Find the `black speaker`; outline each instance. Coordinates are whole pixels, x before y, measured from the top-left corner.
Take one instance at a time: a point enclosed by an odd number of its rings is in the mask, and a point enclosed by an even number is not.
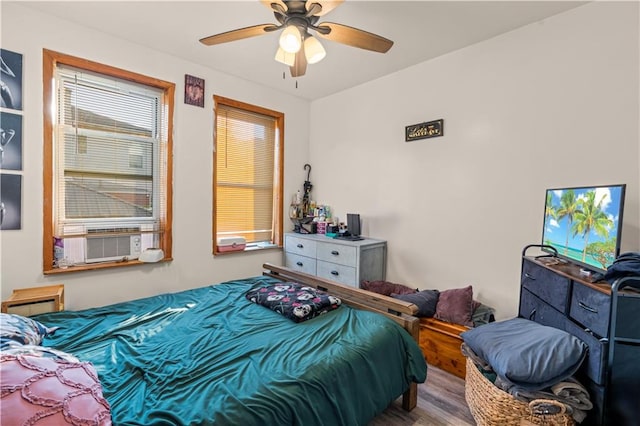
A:
[[[347,229],[350,235],[355,236],[360,236],[361,230],[360,215],[358,214],[349,214],[348,212],[347,217]]]

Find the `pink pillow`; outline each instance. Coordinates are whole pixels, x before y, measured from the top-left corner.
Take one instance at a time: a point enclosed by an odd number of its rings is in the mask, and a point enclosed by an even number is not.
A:
[[[476,307],[473,298],[473,290],[471,285],[464,288],[452,289],[441,291],[436,308],[435,318],[444,321],[470,327],[473,327],[472,315]]]
[[[2,355],[0,359],[0,374],[2,378],[2,390],[1,403],[3,424],[17,425],[30,424],[39,426],[75,424],[107,426],[112,424],[109,404],[102,395],[102,388],[94,368],[89,362],[71,362],[63,360],[29,355]]]
[[[404,285],[385,281],[368,281],[364,280],[361,284],[362,289],[389,296],[393,293],[394,294],[409,294],[416,293],[417,290]]]

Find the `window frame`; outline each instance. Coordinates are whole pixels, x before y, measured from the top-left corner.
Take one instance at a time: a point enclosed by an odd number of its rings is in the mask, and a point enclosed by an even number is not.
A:
[[[173,189],[172,185],[173,169],[173,120],[175,97],[175,83],[162,80],[96,62],[46,49],[43,50],[43,206],[43,271],[45,275],[51,274],[129,266],[144,263],[138,260],[105,262],[72,266],[65,269],[59,268],[54,268],[54,181],[55,166],[54,149],[54,137],[55,119],[54,115],[56,100],[54,73],[57,65],[61,64],[160,89],[164,92],[165,106],[167,115],[166,156],[166,180],[159,183],[164,186],[165,204],[164,216],[161,217],[163,232],[159,235],[160,245],[164,252],[163,262],[172,260],[172,209]]]
[[[212,251],[214,256],[223,255],[275,248],[282,248],[283,244],[283,217],[284,169],[284,113],[258,106],[235,100],[217,95],[214,95],[214,122],[212,190],[213,195],[212,204]],[[274,165],[275,183],[273,198],[274,209],[273,242],[273,246],[267,247],[249,246],[243,251],[220,251],[218,247],[217,240],[216,210],[217,206],[217,175],[216,171],[217,157],[217,113],[219,104],[221,105],[271,117],[275,120],[275,126],[277,133],[276,141],[277,151],[274,157],[278,165]]]

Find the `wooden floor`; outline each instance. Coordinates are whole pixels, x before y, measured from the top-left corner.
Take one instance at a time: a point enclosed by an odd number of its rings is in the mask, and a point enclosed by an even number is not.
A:
[[[410,412],[403,411],[401,404],[401,397],[397,400],[367,426],[476,426],[464,398],[464,380],[437,368],[429,365],[426,382],[418,385],[418,398],[417,407]]]

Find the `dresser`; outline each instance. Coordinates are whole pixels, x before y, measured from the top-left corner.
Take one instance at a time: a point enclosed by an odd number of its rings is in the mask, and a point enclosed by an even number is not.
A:
[[[328,279],[350,286],[359,287],[362,281],[384,280],[386,275],[386,241],[368,238],[358,241],[352,241],[329,238],[322,234],[308,234],[286,233],[285,237],[284,252],[284,265],[291,269]]]
[[[593,283],[581,275],[580,266],[552,257],[529,257],[523,251],[521,277],[519,316],[549,326],[564,330],[577,337],[588,345],[588,354],[576,376],[589,392],[594,408],[588,412],[588,416],[583,425],[640,425],[640,291],[635,288],[631,279],[620,280],[611,285],[606,282]]]

